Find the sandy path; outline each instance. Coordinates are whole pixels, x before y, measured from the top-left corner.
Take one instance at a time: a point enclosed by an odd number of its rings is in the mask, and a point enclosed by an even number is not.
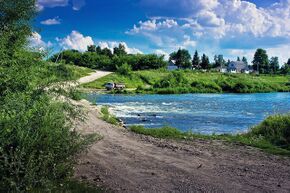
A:
[[[78,80],[78,83],[83,84],[87,83],[92,82],[98,79],[108,75],[112,73],[113,72],[101,71],[96,71],[92,73],[88,76],[82,78]]]
[[[84,101],[79,103],[87,109],[87,121],[78,125],[78,129],[83,133],[100,133],[104,138],[100,141],[92,145],[88,152],[82,155],[76,168],[76,177],[80,179],[86,180],[96,185],[102,185],[109,188],[114,192],[146,192],[150,193],[157,192],[254,192],[290,192],[290,159],[266,154],[254,148],[226,143],[227,142],[216,141],[194,140],[190,142],[183,141],[177,142],[169,140],[160,140],[149,137],[134,134],[123,128],[116,127],[106,123],[98,118],[98,110],[95,106],[91,106],[88,102]]]

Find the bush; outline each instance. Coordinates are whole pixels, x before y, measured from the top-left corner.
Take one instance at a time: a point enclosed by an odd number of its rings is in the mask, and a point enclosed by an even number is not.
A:
[[[85,145],[84,141],[78,133],[71,130],[72,126],[70,120],[78,119],[78,114],[73,106],[65,102],[59,102],[51,99],[49,95],[39,90],[29,92],[9,93],[3,100],[0,110],[0,125],[1,129],[0,138],[0,190],[11,191],[19,191],[28,190],[35,187],[49,187],[56,181],[60,181],[64,180],[72,175],[72,170],[74,162],[74,157]]]
[[[117,73],[119,73],[121,75],[127,76],[131,76],[132,72],[132,67],[130,66],[126,63],[125,63],[119,67],[117,67]]]
[[[274,145],[289,149],[290,151],[290,115],[278,115],[274,116],[269,117],[259,125],[253,128],[252,129],[249,134],[255,136],[261,136],[263,137]]]

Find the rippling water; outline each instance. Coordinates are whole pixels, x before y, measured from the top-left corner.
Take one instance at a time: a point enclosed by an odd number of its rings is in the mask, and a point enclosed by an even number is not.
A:
[[[264,93],[262,94],[194,94],[172,95],[112,95],[88,94],[87,98],[92,102],[96,102],[99,105],[107,105],[111,107],[113,114],[122,119],[128,125],[143,125],[149,128],[155,128],[165,126],[171,126],[186,131],[190,130],[196,133],[208,134],[235,133],[247,131],[247,129],[259,123],[268,116],[273,114],[290,112],[290,93]]]

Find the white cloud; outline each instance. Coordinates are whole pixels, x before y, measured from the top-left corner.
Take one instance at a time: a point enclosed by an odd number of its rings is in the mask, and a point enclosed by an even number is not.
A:
[[[42,36],[38,33],[37,32],[33,32],[29,38],[28,40],[29,42],[29,47],[34,48],[32,49],[36,49],[40,51],[43,51],[52,46],[52,43],[51,42],[47,42],[47,43],[42,40]]]
[[[41,24],[46,25],[57,25],[61,24],[61,20],[57,17],[56,18],[44,20],[45,21],[41,21]]]
[[[128,54],[142,54],[143,52],[136,48],[132,48],[128,47],[128,45],[124,42],[109,41],[107,42],[102,41],[98,43],[98,44],[102,49],[107,48],[111,50],[113,53],[114,48],[119,46],[119,44],[120,44],[124,45],[125,49]]]
[[[78,11],[84,6],[85,6],[85,0],[74,0],[72,1],[73,5],[73,10]]]
[[[159,49],[158,49],[153,52],[159,56],[164,56],[164,59],[167,60],[169,59],[169,54],[163,50]]]
[[[70,0],[37,0],[36,7],[37,5],[38,10],[40,10],[40,11],[47,7],[49,8],[58,7],[65,7],[69,5],[70,4]],[[81,9],[85,4],[85,0],[71,0],[72,8],[73,10],[77,11]]]
[[[227,49],[239,49],[254,50],[258,47],[268,49],[270,54],[275,54],[284,60],[289,57],[289,53],[283,52],[283,48],[287,48],[290,43],[290,0],[284,0],[267,7],[257,7],[254,3],[244,0],[168,0],[164,1],[146,0],[141,0],[141,4],[146,7],[147,6],[152,13],[161,15],[164,17],[152,17],[146,21],[140,22],[127,32],[127,34],[146,37],[159,48],[164,50],[173,49],[177,47],[181,47],[199,49],[208,52],[225,52],[229,53]],[[169,20],[174,21],[174,24],[166,26],[162,23],[168,23]],[[281,50],[284,55],[280,54],[277,50]]]
[[[68,5],[69,1],[70,0],[38,0],[37,2],[37,6],[39,10],[41,10],[45,8],[46,7],[52,8],[55,7],[64,7]]]
[[[95,44],[92,38],[93,37],[88,36],[84,36],[84,35],[76,31],[72,31],[71,34],[64,38],[63,39],[57,38],[58,43],[59,41],[60,46],[64,48],[65,49],[74,49],[83,52],[87,50],[87,46]]]

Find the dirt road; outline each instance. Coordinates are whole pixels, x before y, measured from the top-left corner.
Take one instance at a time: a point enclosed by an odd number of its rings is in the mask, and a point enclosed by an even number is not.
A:
[[[144,192],[152,193],[157,192],[224,192],[276,192],[283,193],[290,192],[290,159],[266,154],[254,148],[226,143],[221,141],[207,141],[203,140],[183,141],[177,142],[169,140],[159,140],[144,136],[134,134],[123,128],[116,127],[106,123],[98,118],[98,110],[95,106],[91,106],[88,102],[84,101],[80,102],[87,110],[87,120],[77,126],[82,133],[92,133],[96,132],[102,135],[103,139],[92,145],[88,152],[80,156],[79,164],[76,167],[76,178],[88,181],[93,184],[100,185],[110,188],[114,192],[131,192],[133,193]]]
[[[78,80],[78,83],[83,84],[87,83],[92,82],[98,79],[108,75],[112,73],[113,72],[101,71],[96,71],[92,73],[88,76],[82,78]]]

